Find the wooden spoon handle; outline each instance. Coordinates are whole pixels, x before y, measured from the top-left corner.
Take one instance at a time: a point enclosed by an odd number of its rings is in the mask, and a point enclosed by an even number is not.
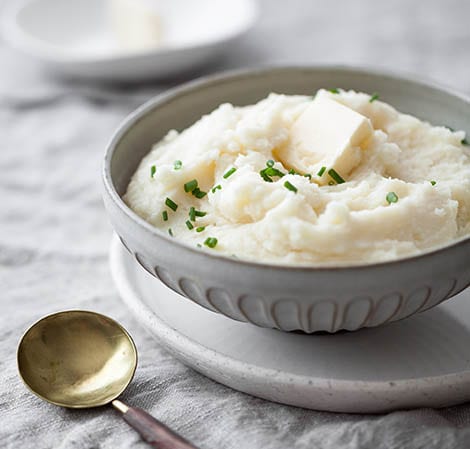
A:
[[[190,443],[152,416],[140,408],[132,407],[126,405],[120,401],[116,400],[111,403],[115,408],[122,412],[123,419],[139,433],[143,439],[154,447],[160,449],[199,449]]]

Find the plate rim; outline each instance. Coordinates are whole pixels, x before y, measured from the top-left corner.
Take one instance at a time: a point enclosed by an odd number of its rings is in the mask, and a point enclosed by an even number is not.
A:
[[[452,387],[458,390],[462,387],[468,389],[470,385],[470,369],[456,373],[410,379],[393,379],[381,381],[368,381],[321,378],[317,377],[313,378],[306,376],[263,367],[245,362],[216,351],[179,332],[161,318],[138,298],[138,294],[135,287],[127,279],[127,270],[123,261],[128,254],[116,234],[113,234],[109,255],[109,259],[111,274],[116,287],[121,298],[138,320],[163,347],[180,361],[206,376],[220,383],[221,381],[201,371],[197,366],[206,364],[212,367],[224,365],[224,370],[229,371],[233,377],[240,377],[249,372],[250,378],[256,382],[276,379],[275,385],[300,384],[320,394],[326,394],[332,391],[339,394],[360,392],[372,396],[379,394],[407,395],[408,403],[413,392],[419,391],[421,401],[426,393],[435,394],[434,390]],[[402,400],[396,404],[390,404],[379,407],[367,408],[367,413],[376,413],[411,407],[402,405]],[[316,408],[319,410],[362,413],[353,407],[336,408]],[[452,400],[440,406],[449,406],[458,404],[470,399],[470,392],[459,400]],[[255,396],[274,402],[279,402],[260,394]],[[299,406],[294,403],[282,402],[288,405]],[[198,363],[190,362],[196,356]],[[230,384],[222,382],[234,389]],[[426,403],[424,406],[433,406]],[[136,262],[135,267],[140,268]]]
[[[24,8],[33,3],[48,0],[22,0],[5,7],[4,15],[0,22],[1,28],[1,36],[13,47],[21,52],[46,63],[65,67],[79,65],[119,63],[132,63],[138,60],[145,59],[164,58],[187,52],[199,51],[204,49],[220,47],[247,33],[255,25],[260,13],[260,8],[255,0],[242,0],[247,4],[248,13],[243,25],[228,34],[215,39],[202,41],[194,45],[160,47],[135,51],[126,51],[114,53],[107,55],[77,55],[67,52],[66,48],[60,50],[24,30],[18,23],[18,16]]]

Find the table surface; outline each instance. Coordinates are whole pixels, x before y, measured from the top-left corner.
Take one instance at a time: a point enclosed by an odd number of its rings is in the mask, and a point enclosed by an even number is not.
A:
[[[262,0],[260,23],[228,53],[203,70],[159,83],[136,86],[100,86],[59,80],[44,72],[32,62],[10,50],[0,40],[0,126],[2,137],[0,156],[0,279],[2,312],[0,318],[0,446],[10,448],[89,448],[148,447],[110,408],[82,411],[65,410],[42,402],[26,390],[17,376],[15,357],[16,346],[23,331],[40,316],[59,310],[73,308],[92,309],[118,319],[134,336],[140,355],[140,363],[134,381],[122,399],[146,409],[204,449],[255,448],[285,449],[328,448],[419,448],[434,449],[470,447],[470,405],[438,410],[425,409],[370,416],[337,414],[309,411],[271,403],[239,393],[205,378],[179,363],[150,338],[120,302],[111,279],[108,266],[108,249],[112,232],[104,212],[100,195],[100,166],[104,147],[114,129],[127,114],[152,95],[192,77],[225,69],[275,63],[335,63],[376,66],[418,74],[470,93],[470,65],[468,61],[470,1],[462,0],[429,0],[425,2],[406,0],[374,1]]]

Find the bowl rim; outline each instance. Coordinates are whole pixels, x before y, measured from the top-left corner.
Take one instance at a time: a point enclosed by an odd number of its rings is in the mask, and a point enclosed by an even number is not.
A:
[[[275,72],[292,71],[335,71],[385,77],[397,81],[404,81],[433,89],[470,104],[470,97],[449,87],[417,75],[405,74],[400,72],[365,66],[328,64],[316,65],[271,65],[254,68],[246,68],[225,71],[200,77],[164,91],[148,100],[124,118],[110,139],[106,147],[101,171],[105,192],[122,213],[135,223],[146,233],[177,246],[198,256],[206,256],[212,259],[236,265],[269,270],[280,269],[284,271],[304,272],[333,271],[361,271],[365,269],[378,268],[429,259],[460,246],[470,245],[470,235],[463,237],[441,246],[434,247],[420,253],[385,261],[366,263],[361,263],[330,265],[288,265],[280,263],[259,262],[252,260],[240,259],[218,253],[211,253],[191,246],[184,242],[171,237],[146,221],[129,208],[115,189],[111,173],[111,162],[116,148],[119,143],[132,129],[139,122],[151,111],[167,104],[178,98],[186,95],[205,87],[224,83],[231,80],[248,78],[265,75]]]

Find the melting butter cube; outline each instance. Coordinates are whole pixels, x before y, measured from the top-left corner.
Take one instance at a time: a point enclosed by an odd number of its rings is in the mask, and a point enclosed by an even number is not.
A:
[[[280,152],[279,157],[283,163],[299,172],[315,175],[324,165],[326,169],[320,179],[320,184],[325,184],[331,181],[327,171],[332,168],[344,178],[358,165],[361,159],[362,145],[371,137],[373,130],[370,120],[366,117],[346,106],[332,99],[324,92],[320,92],[317,96],[293,124],[290,131],[290,140],[291,144]]]
[[[162,36],[162,27],[160,15],[158,13],[158,1],[154,0],[108,0],[108,9],[112,31],[120,47],[127,50],[143,50],[157,47],[161,44]]]

